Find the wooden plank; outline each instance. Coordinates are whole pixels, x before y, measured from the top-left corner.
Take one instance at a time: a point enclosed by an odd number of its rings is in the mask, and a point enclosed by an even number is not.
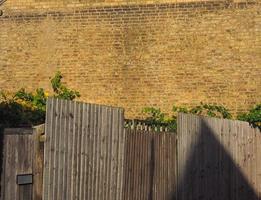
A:
[[[85,158],[81,155],[83,154],[82,149],[82,142],[83,136],[82,129],[83,123],[82,125],[83,109],[83,104],[78,102],[77,103],[77,109],[78,107],[77,116],[77,124],[78,130],[77,147],[77,159],[76,178],[76,189],[75,193],[76,193],[75,199],[79,199],[80,197],[80,187],[83,186],[79,183],[81,183],[81,163],[84,161],[81,159]]]
[[[57,170],[56,175],[57,175],[56,182],[57,185],[54,188],[54,189],[56,191],[56,195],[55,193],[54,198],[56,198],[58,200],[62,199],[63,193],[62,194],[64,182],[64,173],[65,167],[64,163],[65,145],[66,145],[65,142],[66,137],[64,135],[65,127],[66,129],[64,122],[66,121],[65,112],[64,112],[66,108],[66,101],[62,102],[57,102],[59,103],[58,118],[57,130],[56,135],[57,133],[57,144],[58,148],[56,151],[56,166]]]
[[[52,111],[50,114],[51,116],[46,115],[49,119],[50,117],[50,122],[51,124],[50,129],[47,133],[46,131],[46,137],[49,137],[46,142],[47,144],[48,142],[50,146],[48,150],[49,157],[45,156],[45,160],[48,162],[46,166],[48,171],[47,173],[48,175],[48,179],[46,187],[47,187],[47,195],[44,200],[52,200],[53,192],[53,181],[54,183],[53,176],[54,171],[53,169],[54,161],[54,157],[55,139],[55,132],[56,114],[56,109],[57,111],[56,104],[56,100],[52,98],[51,98],[49,103],[52,104]],[[47,129],[48,131],[48,128]],[[44,172],[45,174],[45,171]]]
[[[14,131],[13,133],[9,132],[5,135],[3,145],[4,150],[3,154],[4,163],[3,168],[4,172],[2,175],[3,180],[2,185],[2,194],[1,199],[6,200],[20,199],[24,199],[28,200],[33,199],[37,200],[42,199],[42,185],[43,163],[43,146],[39,141],[40,131],[36,128],[32,128],[32,133],[26,134],[20,129],[17,130],[13,129],[8,129]],[[17,175],[24,175],[27,174],[33,174],[33,184],[27,185],[17,185]]]
[[[56,100],[57,102],[56,110],[55,115],[55,125],[56,123],[55,129],[54,136],[55,134],[54,141],[55,139],[54,145],[54,149],[53,168],[53,181],[52,194],[53,192],[52,199],[55,200],[53,199],[58,199],[59,196],[60,198],[59,189],[60,184],[59,179],[61,179],[62,178],[60,172],[61,168],[60,170],[61,149],[63,144],[63,141],[62,141],[64,137],[61,137],[61,125],[63,118],[62,120],[61,114],[63,107],[62,102]]]
[[[220,179],[219,184],[221,185],[225,185],[230,182],[230,176],[231,168],[229,160],[229,158],[226,153],[229,150],[230,146],[230,132],[228,131],[229,129],[229,123],[227,120],[223,120],[222,123],[220,131],[220,138],[221,136],[220,142],[222,143],[222,147],[220,147],[219,151],[220,157],[219,155],[220,171]],[[228,187],[224,187],[223,191],[220,191],[220,199],[225,199],[228,197],[230,197],[230,188],[231,184],[229,184]]]
[[[106,126],[107,138],[106,136],[107,142],[107,146],[106,150],[107,154],[106,163],[106,178],[105,176],[106,181],[106,185],[107,187],[105,189],[105,197],[108,198],[110,193],[110,185],[111,175],[110,171],[111,172],[110,168],[111,158],[112,140],[112,122],[111,124],[112,119],[112,115],[111,108],[107,108],[106,111],[106,117],[107,121]]]
[[[18,144],[17,136],[12,138],[12,137],[5,135],[4,138],[5,136],[4,143],[5,141],[4,148],[5,156],[4,154],[5,163],[5,168],[4,181],[5,179],[4,186],[4,192],[3,199],[6,200],[11,200],[16,199],[17,191],[16,182],[16,178],[14,175],[16,174],[17,162],[17,153],[15,148],[12,148],[13,146]]]
[[[93,199],[97,199],[96,194],[97,196],[96,190],[97,192],[97,182],[98,168],[97,170],[98,162],[98,145],[99,147],[98,141],[99,137],[98,132],[98,110],[97,105],[94,105],[94,114],[93,118],[94,122],[94,128],[93,132],[94,136],[94,142],[93,155],[93,183],[92,181],[93,186],[92,193],[92,197]]]
[[[4,130],[4,134],[7,135],[14,135],[29,134],[33,134],[33,128],[5,128]]]
[[[55,112],[55,116],[54,121],[55,125],[53,128],[53,143],[51,151],[53,151],[51,161],[51,173],[52,181],[50,185],[50,192],[51,192],[50,196],[50,200],[54,200],[58,198],[57,197],[58,192],[57,191],[58,187],[58,183],[59,173],[58,175],[59,169],[59,165],[58,167],[59,161],[59,150],[60,139],[59,135],[60,131],[60,114],[61,102],[57,100],[59,99],[54,99],[54,100],[56,103]]]
[[[16,200],[32,200],[32,192],[33,194],[32,189],[32,185],[22,185],[24,186],[19,186],[19,190],[18,199]]]
[[[62,136],[63,138],[64,136],[64,144],[63,149],[64,147],[64,153],[62,158],[63,168],[64,166],[63,172],[63,176],[61,179],[63,182],[61,189],[63,191],[61,195],[61,199],[67,199],[68,192],[67,187],[68,182],[67,180],[69,175],[68,170],[69,160],[69,146],[71,142],[70,139],[69,131],[70,129],[69,125],[70,123],[70,115],[67,113],[70,113],[70,105],[69,101],[65,101],[63,107],[64,105],[63,112],[63,120],[61,126],[63,127]]]
[[[87,158],[86,157],[86,148],[87,144],[85,143],[86,141],[87,133],[86,122],[87,124],[86,116],[88,113],[86,109],[87,105],[86,104],[82,104],[82,108],[81,129],[81,135],[80,144],[81,142],[80,157],[81,161],[80,168],[79,188],[79,199],[84,199],[85,182],[86,174],[86,170],[85,166]]]
[[[259,199],[258,194],[260,192],[257,188],[258,182],[258,170],[260,165],[258,157],[260,152],[257,148],[258,140],[254,131],[247,123],[238,121],[210,118],[181,114],[178,118],[178,197],[183,200],[196,199],[218,199],[227,200]],[[199,141],[196,141],[194,136],[198,134],[197,119],[201,123],[199,137]],[[194,176],[200,172],[200,176]],[[191,169],[191,162],[194,165]],[[260,129],[258,132],[260,138]]]
[[[33,144],[31,148],[33,148],[33,155],[34,153],[33,162],[33,189],[32,187],[33,193],[33,200],[42,200],[43,190],[43,177],[44,159],[44,143],[42,142],[40,142],[39,138],[42,134],[43,128],[42,129],[41,127],[42,131],[40,131],[36,128],[34,131],[32,139],[33,139]]]
[[[84,114],[83,120],[84,126],[85,137],[83,142],[84,144],[85,159],[84,166],[84,176],[83,183],[84,181],[82,188],[83,195],[82,197],[83,199],[87,199],[88,191],[87,192],[88,185],[89,167],[89,154],[88,154],[90,143],[89,145],[90,139],[90,108],[89,104],[88,104],[84,106],[85,110],[83,114]]]
[[[32,197],[32,192],[33,194],[32,190],[32,188],[33,190],[32,185],[21,185],[23,186],[19,186],[19,189],[18,200],[30,200],[34,199]]]
[[[256,162],[257,160],[256,165],[256,170],[257,168],[256,177],[257,183],[256,190],[256,194],[258,199],[261,199],[261,155],[260,157],[261,153],[261,136],[260,129],[259,131],[257,127],[255,130],[256,137],[255,139],[257,144],[256,149],[256,159],[257,157]]]
[[[174,190],[170,185],[175,185],[175,178],[168,180],[171,168],[176,162],[176,157],[169,156],[169,151],[173,144],[169,142],[168,136],[154,133],[145,133],[144,131],[124,132],[123,125],[124,118],[122,109],[114,108],[98,105],[86,104],[54,99],[50,99],[52,106],[47,116],[51,117],[54,116],[54,120],[48,122],[46,129],[50,130],[47,140],[47,148],[49,147],[49,153],[50,159],[46,168],[54,170],[53,177],[49,174],[45,182],[48,187],[47,195],[52,194],[52,198],[62,199],[97,199],[101,200],[142,199],[149,197],[149,192],[154,192],[151,196],[153,199],[162,198],[166,199],[169,193]],[[152,137],[155,143],[151,146]],[[57,109],[57,104],[63,107]],[[48,140],[51,135],[53,141]],[[49,182],[54,181],[57,186]],[[176,144],[176,140],[174,140],[174,148]],[[52,102],[56,102],[55,107]],[[54,195],[54,191],[59,192]],[[62,166],[66,164],[66,168]],[[62,133],[65,134],[62,138]],[[60,193],[64,190],[63,194]]]
[[[169,157],[168,154],[172,147],[175,155],[176,151],[176,139],[175,135],[170,135],[163,133],[148,133],[144,131],[131,130],[127,130],[126,133],[127,140],[126,149],[126,157],[125,166],[124,199],[135,199],[139,200],[146,199],[175,199],[175,191],[176,187],[175,182],[176,182],[175,171],[175,163],[173,167],[174,174],[173,178],[168,181],[169,177],[168,171],[172,171],[172,166],[167,164],[176,162],[172,159],[177,159],[174,157]],[[170,147],[168,144],[170,139],[174,139],[170,141]],[[168,184],[174,186],[174,187],[168,187]]]
[[[73,166],[72,168],[73,160],[73,143],[74,137],[73,133],[74,127],[74,117],[75,119],[74,112],[74,103],[71,101],[68,102],[69,106],[69,109],[67,115],[69,116],[68,121],[68,125],[69,125],[67,133],[68,135],[68,155],[67,172],[67,187],[65,193],[66,191],[66,199],[71,199],[72,187],[71,188],[72,182],[72,174]]]
[[[118,146],[117,165],[117,177],[116,196],[116,200],[120,200],[122,199],[123,181],[123,168],[125,144],[125,134],[123,125],[124,123],[124,114],[122,109],[118,109],[118,119],[117,123],[118,129]]]

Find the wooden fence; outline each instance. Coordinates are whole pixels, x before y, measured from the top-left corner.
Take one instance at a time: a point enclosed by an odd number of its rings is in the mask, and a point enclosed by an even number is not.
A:
[[[136,131],[131,129],[127,129],[126,132],[125,152],[124,175],[123,200],[175,200],[176,190],[176,135],[172,133],[165,133],[142,131]]]
[[[124,136],[124,118],[123,109],[98,105],[94,105],[51,98],[48,100],[47,107],[46,132],[45,154],[44,177],[44,187],[43,200],[82,200],[86,199],[99,200],[118,200],[122,199],[123,172]]]
[[[3,170],[1,176],[1,200],[42,200],[42,191],[43,155],[43,143],[40,142],[39,138],[44,132],[43,126],[39,126],[32,128],[19,128],[5,129],[4,133],[3,150]]]
[[[47,116],[45,128],[44,165],[42,161],[42,153],[39,141],[39,133],[34,129],[27,132],[11,129],[7,129],[4,142],[4,170],[1,181],[4,188],[2,192],[2,200],[52,200],[187,200],[261,200],[261,135],[260,130],[250,127],[248,123],[237,121],[209,118],[183,114],[178,115],[178,133],[155,132],[141,124],[142,128],[124,128],[124,116],[123,109],[119,108],[75,102],[50,98],[47,103]],[[19,174],[33,174],[33,185],[17,185],[17,178]],[[45,170],[42,183],[42,170]]]
[[[44,179],[44,200],[82,200],[86,199],[101,200],[141,200],[146,199],[151,200],[164,199],[174,200],[176,185],[176,167],[176,150],[175,146],[177,137],[173,134],[153,133],[128,129],[124,130],[124,118],[123,109],[54,99],[48,99],[47,108],[46,135],[45,152]]]
[[[181,200],[244,200],[261,200],[261,134],[259,130],[253,128],[246,122],[219,119],[195,116],[187,114],[180,114],[178,118],[178,199]]]

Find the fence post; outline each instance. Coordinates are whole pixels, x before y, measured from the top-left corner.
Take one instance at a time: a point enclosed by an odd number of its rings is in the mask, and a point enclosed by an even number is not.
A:
[[[44,133],[44,130],[45,124],[34,127],[33,131],[34,147],[33,169],[34,176],[33,195],[33,200],[42,200],[43,184],[43,175],[44,155],[44,143],[42,139],[42,137]]]

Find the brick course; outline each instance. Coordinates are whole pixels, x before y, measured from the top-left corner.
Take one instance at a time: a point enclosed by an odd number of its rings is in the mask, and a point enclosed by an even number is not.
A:
[[[122,2],[111,5],[107,3],[93,4],[77,4],[77,6],[70,6],[60,3],[53,5],[51,1],[30,1],[22,5],[20,0],[17,5],[14,1],[4,5],[4,15],[0,19],[1,30],[0,39],[0,89],[10,90],[14,91],[22,87],[32,90],[39,86],[50,90],[49,78],[58,70],[62,71],[68,86],[78,90],[82,95],[81,99],[85,101],[125,107],[127,117],[139,117],[141,109],[146,106],[153,106],[160,107],[166,112],[172,108],[172,104],[193,106],[201,102],[222,104],[231,109],[234,113],[243,111],[261,101],[261,28],[260,5],[258,1],[236,3],[225,1],[216,1],[172,3],[133,3],[129,5]]]

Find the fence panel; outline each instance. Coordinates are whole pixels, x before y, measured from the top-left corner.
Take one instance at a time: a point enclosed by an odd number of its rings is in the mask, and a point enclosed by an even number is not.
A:
[[[172,133],[165,133],[142,131],[127,129],[126,134],[124,174],[123,200],[158,200],[160,199],[165,200],[175,200],[176,192],[176,135]]]
[[[260,130],[252,128],[249,124],[245,122],[228,120],[211,118],[195,116],[187,114],[179,114],[178,119],[178,200],[205,200],[209,199],[216,200],[244,200],[248,199],[255,200],[261,199],[261,165],[260,161],[261,149],[261,135]]]
[[[43,169],[42,171],[43,161],[43,147],[39,140],[40,135],[43,133],[42,125],[34,128],[19,128],[5,129],[4,133],[3,152],[3,162],[1,180],[1,200],[42,200],[42,177]],[[19,180],[18,177],[23,177]]]
[[[44,200],[81,200],[85,199],[102,200],[118,200],[122,199],[124,144],[125,139],[124,130],[124,120],[123,109],[97,105],[88,104],[50,98],[47,103],[46,136],[45,150],[44,181]]]

